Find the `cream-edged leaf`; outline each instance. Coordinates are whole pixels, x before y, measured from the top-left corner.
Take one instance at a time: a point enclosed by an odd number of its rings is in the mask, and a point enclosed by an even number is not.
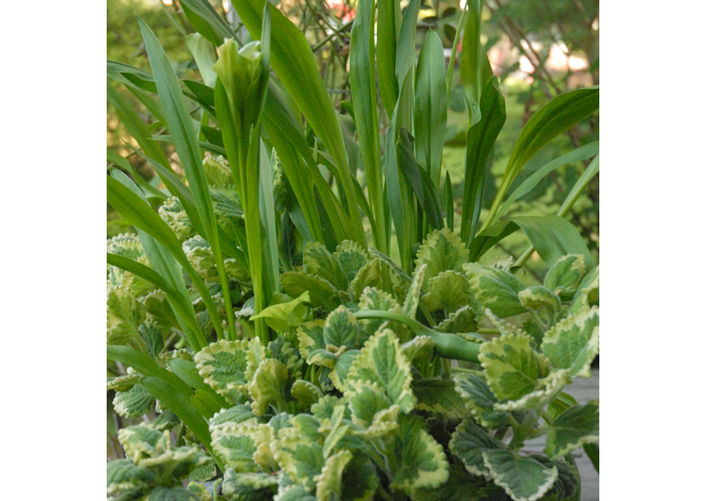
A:
[[[482,452],[485,464],[496,484],[503,488],[515,501],[534,501],[541,498],[553,485],[557,477],[557,468],[553,466],[549,468],[531,457],[520,456],[513,451],[505,450],[491,450]]]
[[[410,363],[416,359],[431,357],[433,356],[435,345],[431,338],[425,335],[421,335],[415,337],[401,345],[401,352]]]
[[[195,356],[198,371],[206,383],[218,393],[232,401],[238,393],[245,390],[247,382],[246,375],[248,342],[244,340],[229,341],[223,340],[211,344],[199,351]]]
[[[405,412],[410,412],[413,408],[416,400],[411,391],[411,367],[407,359],[401,352],[399,342],[394,332],[389,329],[385,329],[374,334],[367,342],[351,366],[347,379],[377,383],[381,387],[391,403],[396,404]]]
[[[291,387],[291,395],[298,401],[299,405],[302,409],[306,409],[318,401],[323,396],[323,392],[317,386],[310,382],[305,380],[296,380]]]
[[[345,388],[345,382],[350,368],[360,352],[359,350],[348,350],[339,355],[333,368],[329,374],[329,378],[333,384],[339,391],[343,392]]]
[[[281,362],[275,359],[266,359],[261,362],[255,373],[251,382],[248,387],[252,400],[252,409],[253,413],[259,416],[264,414],[268,405],[272,404],[276,404],[280,407],[284,407],[285,400],[282,393],[287,381],[288,370]]]
[[[337,452],[326,459],[320,474],[314,477],[316,484],[316,498],[320,501],[334,501],[341,498],[342,480],[343,471],[345,467],[354,455],[349,451],[344,449]]]
[[[131,461],[127,459],[118,459],[107,462],[107,472],[106,476],[107,484],[107,496],[129,496],[129,499],[138,497],[153,481],[155,476],[155,472],[145,467],[136,465]]]
[[[573,313],[581,309],[585,309],[589,307],[598,306],[599,302],[599,269],[598,266],[592,270],[583,278],[579,287],[572,300],[572,303],[570,309],[570,313]]]
[[[509,400],[517,400],[535,390],[539,378],[547,376],[547,368],[544,358],[530,347],[530,338],[525,335],[505,335],[482,344],[480,348],[479,359],[484,370],[487,382],[492,392],[500,401]]]
[[[407,292],[402,309],[402,311],[408,318],[414,318],[418,307],[421,301],[421,295],[427,268],[428,265],[425,263],[415,269],[412,280]]]
[[[439,323],[436,329],[441,332],[460,333],[471,333],[477,331],[477,323],[475,319],[475,314],[471,306],[467,304],[450,313],[448,315],[444,320]]]
[[[583,255],[578,255],[569,254],[560,257],[548,271],[544,279],[544,285],[559,297],[565,300],[570,299],[575,292],[586,272],[586,265]]]
[[[302,295],[305,291],[309,293],[310,303],[316,308],[320,308],[324,310],[330,311],[342,303],[338,290],[327,280],[319,276],[306,273],[302,271],[288,271],[280,274],[280,282],[282,290],[290,296],[295,297]]]
[[[363,291],[358,302],[359,309],[364,310],[375,310],[399,312],[400,306],[396,299],[391,294],[373,287],[366,287]],[[390,323],[382,319],[366,319],[359,321],[364,333],[373,334],[379,329],[387,326]]]
[[[524,284],[513,275],[503,270],[474,263],[468,263],[464,265],[464,269],[469,279],[471,289],[476,299],[484,309],[488,308],[496,315],[501,318],[523,313],[527,311],[520,302],[518,293],[525,288]]]
[[[461,460],[465,468],[469,473],[491,479],[489,471],[485,465],[482,453],[484,451],[507,448],[504,444],[490,435],[473,421],[469,420],[464,420],[456,429],[452,435],[449,444],[450,451]]]
[[[560,307],[560,301],[558,297],[546,287],[541,285],[532,285],[518,292],[518,296],[521,303],[524,307],[532,311],[536,311],[544,310],[547,312],[556,312]]]
[[[349,310],[343,306],[339,306],[327,316],[323,330],[323,338],[328,350],[330,350],[329,345],[336,348],[344,346],[350,349],[355,348],[360,348],[361,344],[361,331],[359,327],[358,322]]]
[[[547,437],[544,452],[553,459],[559,458],[570,452],[579,448],[586,444],[599,442],[599,407],[597,402],[591,402],[585,405],[578,405],[570,407],[557,417],[551,425]]]
[[[126,391],[117,392],[113,400],[114,409],[116,413],[125,418],[134,418],[145,414],[152,408],[155,401],[153,397],[139,384],[135,384],[132,388]]]
[[[597,307],[579,310],[561,321],[545,333],[541,345],[542,350],[556,368],[567,369],[572,376],[589,377],[591,363],[599,351],[599,312]]]
[[[326,350],[326,343],[324,339],[324,325],[322,321],[314,321],[306,322],[298,327],[296,332],[299,344],[299,349],[300,353],[309,365],[320,365],[332,369],[337,359],[334,354]]]
[[[229,423],[235,424],[247,422],[255,422],[256,418],[248,404],[240,404],[230,408],[221,410],[213,415],[209,420],[209,429],[211,434],[214,434],[216,430]]]
[[[379,479],[374,465],[368,457],[360,454],[355,454],[351,460],[346,465],[343,472],[342,483],[342,492],[341,499],[344,501],[371,501],[379,483]]]
[[[258,472],[238,472],[231,468],[227,468],[224,474],[221,490],[224,495],[229,496],[233,499],[248,501],[270,499],[277,490],[278,484],[278,477],[270,474]]]
[[[419,268],[423,264],[427,264],[426,277],[429,279],[436,276],[443,271],[452,270],[459,271],[464,263],[468,261],[469,257],[469,252],[466,246],[457,233],[445,228],[439,230],[435,230],[426,237],[417,252],[415,263],[415,268]]]
[[[257,449],[256,447],[255,440],[257,433],[258,424],[252,421],[245,421],[241,423],[228,423],[220,426],[215,429],[212,435],[212,447],[217,454],[227,466],[232,468],[237,471],[256,471],[258,467],[253,457]]]
[[[422,299],[421,304],[425,311],[431,312],[442,309],[449,313],[454,312],[460,308],[468,305],[470,298],[470,286],[467,277],[462,273],[451,270],[447,270],[429,279],[426,293]]]
[[[393,444],[394,463],[391,486],[409,493],[416,489],[429,488],[436,488],[447,481],[449,474],[448,462],[444,451],[440,444],[425,430],[423,420],[415,416],[409,415],[399,415],[399,428]]]
[[[310,242],[305,248],[303,254],[303,267],[305,272],[309,274],[318,276],[328,281],[339,290],[345,290],[348,285],[347,275],[334,255],[328,251],[322,243],[316,242]]]
[[[469,412],[461,396],[457,392],[455,388],[455,384],[452,380],[436,378],[424,378],[413,383],[412,390],[417,400],[416,409],[444,416],[448,419],[460,419],[468,416]]]
[[[144,501],[199,501],[198,497],[193,493],[182,487],[157,487],[146,497]]]
[[[517,399],[500,402],[494,405],[494,410],[512,411],[519,410],[538,409],[552,400],[565,386],[571,382],[571,378],[566,370],[554,370],[546,376],[537,380],[534,390],[524,395]]]
[[[358,243],[349,240],[345,240],[338,245],[334,253],[334,255],[340,264],[346,276],[348,283],[350,283],[357,273],[366,263],[368,259],[368,254]]]
[[[373,257],[360,269],[351,283],[350,288],[352,298],[357,299],[361,297],[363,290],[367,287],[374,287],[398,298],[403,298],[406,288],[406,283],[393,267],[386,261],[378,257]]]

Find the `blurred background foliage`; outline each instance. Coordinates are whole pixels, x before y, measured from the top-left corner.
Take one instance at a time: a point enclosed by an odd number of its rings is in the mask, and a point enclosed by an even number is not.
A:
[[[497,179],[503,173],[508,157],[522,127],[533,113],[554,96],[575,88],[598,84],[598,0],[487,0],[485,4],[482,34],[495,75],[499,75],[506,102],[507,120],[495,145],[491,168]],[[148,65],[136,20],[140,16],[154,29],[179,75],[199,79],[185,41],[185,34],[193,32],[176,0],[107,0],[107,58],[145,69]],[[355,0],[276,0],[272,2],[303,30],[316,55],[322,75],[330,94],[343,114],[349,86],[347,69],[350,29],[354,15]],[[554,171],[527,196],[515,203],[508,211],[513,214],[554,214],[585,166],[583,162],[576,162]],[[443,161],[451,176],[454,198],[459,203],[463,190],[464,136],[466,113],[457,69],[450,99],[447,138]],[[417,47],[428,29],[434,29],[443,39],[447,60],[456,33],[463,3],[459,0],[424,0],[419,17]],[[576,147],[598,140],[599,121],[598,114],[548,145],[529,162],[518,177],[527,177],[538,167]],[[572,209],[571,219],[588,243],[596,258],[598,254],[598,174]],[[113,109],[107,108],[107,146],[120,155],[128,158],[133,167],[148,178],[153,175],[147,163],[130,149],[136,144],[117,119]],[[484,260],[497,260],[510,256],[518,256],[528,245],[525,236],[518,231],[487,254]],[[239,29],[237,35],[243,42],[248,37],[227,0],[212,0],[212,5]],[[149,114],[141,103],[117,87],[117,91],[144,120],[149,120]],[[125,230],[113,213],[108,212],[108,237]],[[537,256],[527,264],[534,275],[543,274]],[[487,187],[485,206],[489,208],[497,187],[493,184]],[[177,169],[177,159],[170,148],[162,146]]]

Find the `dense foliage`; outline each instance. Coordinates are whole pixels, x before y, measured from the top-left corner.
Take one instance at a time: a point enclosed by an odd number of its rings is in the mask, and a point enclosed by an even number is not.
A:
[[[147,181],[126,159],[109,153],[108,203],[134,231],[108,239],[108,387],[112,408],[124,421],[115,434],[126,457],[107,462],[107,488],[110,499],[278,499],[578,499],[580,484],[571,452],[582,447],[598,466],[598,402],[578,403],[563,390],[576,377],[587,377],[598,350],[598,266],[576,228],[564,218],[598,169],[597,143],[587,143],[515,182],[527,161],[553,139],[591,115],[598,108],[598,88],[579,89],[556,97],[532,116],[517,139],[491,206],[483,206],[487,161],[505,119],[504,101],[480,41],[481,1],[467,2],[462,52],[455,44],[446,70],[440,37],[429,31],[416,58],[414,47],[419,1],[412,1],[402,14],[398,0],[360,0],[350,33],[350,100],[341,116],[333,108],[304,35],[279,11],[258,0],[234,0],[234,7],[255,40],[244,43],[205,0],[182,0],[183,11],[196,32],[186,38],[201,80],[179,79],[153,30],[139,21],[152,72],[109,60],[110,85],[121,84],[149,111],[151,124],[144,123],[112,86],[107,94],[124,126],[139,144],[137,152],[158,174]],[[468,113],[462,209],[455,218],[450,178],[441,163],[454,61],[458,60]],[[560,165],[593,158],[554,215],[509,215],[508,209]],[[517,261],[489,262],[482,258],[490,248],[518,230],[532,245]],[[547,274],[538,282],[520,275],[519,269],[534,250],[547,265]],[[541,454],[522,453],[526,441],[546,435],[546,445]],[[161,143],[173,144],[185,179],[174,169]]]

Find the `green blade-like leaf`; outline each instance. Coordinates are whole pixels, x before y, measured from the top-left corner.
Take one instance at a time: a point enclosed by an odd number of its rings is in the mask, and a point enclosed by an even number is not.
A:
[[[225,38],[229,38],[234,36],[231,26],[218,14],[207,0],[181,0],[181,4],[190,24],[201,34],[212,43],[217,46],[221,44]]]
[[[491,67],[481,43],[481,16],[483,4],[482,0],[468,0],[467,4],[468,8],[459,67],[469,116],[469,123],[468,130],[480,121],[482,116],[481,109],[481,101],[483,93],[492,74]]]
[[[419,57],[416,74],[415,95],[415,115],[416,155],[418,160],[430,174],[431,180],[436,187],[440,186],[440,172],[444,137],[447,118],[447,91],[445,83],[445,67],[442,42],[438,34],[431,29],[425,36]]]
[[[408,73],[413,83],[413,74],[412,70],[415,64],[416,54],[416,44],[415,40],[416,36],[416,28],[419,10],[421,6],[421,0],[411,0],[405,10],[403,16],[397,41],[395,74],[398,83],[403,86]]]
[[[506,118],[505,101],[499,90],[497,77],[493,77],[485,86],[480,102],[480,121],[469,128],[466,137],[465,176],[461,225],[461,235],[464,241],[470,244],[476,232],[483,201],[487,170],[487,161]]]
[[[575,227],[561,216],[517,217],[512,219],[525,233],[540,256],[549,266],[553,266],[562,256],[569,254],[578,254],[583,256],[588,270],[594,266],[592,256],[586,244]]]
[[[492,223],[503,199],[510,186],[527,161],[544,146],[554,138],[577,124],[598,110],[599,94],[598,86],[571,91],[558,96],[549,102],[531,117],[521,133],[509,159],[504,175],[484,225],[486,227]]]
[[[400,0],[377,0],[377,71],[380,94],[383,105],[389,117],[395,106],[398,95],[398,86],[395,74],[397,41],[401,22]]]

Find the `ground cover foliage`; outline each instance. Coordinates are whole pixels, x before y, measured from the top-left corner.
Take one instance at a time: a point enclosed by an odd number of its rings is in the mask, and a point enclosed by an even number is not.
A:
[[[464,32],[461,51],[454,45],[446,68],[440,37],[428,31],[417,55],[415,41],[419,2],[360,0],[350,32],[349,100],[336,111],[322,82],[311,47],[300,30],[278,10],[260,0],[236,0],[232,3],[253,40],[245,41],[205,0],[181,0],[184,15],[196,31],[185,38],[200,78],[178,77],[154,31],[138,20],[151,71],[108,60],[109,98],[123,126],[139,145],[133,151],[151,165],[157,176],[147,181],[124,157],[109,152],[108,201],[130,231],[110,238],[107,244],[107,343],[109,408],[119,416],[119,429],[111,423],[115,452],[124,456],[107,463],[107,492],[110,499],[276,499],[578,499],[580,486],[572,451],[583,448],[598,468],[598,402],[578,403],[564,391],[573,378],[588,376],[599,346],[598,267],[584,240],[566,217],[598,169],[598,146],[588,143],[520,178],[524,165],[547,144],[597,111],[598,87],[560,94],[532,115],[516,140],[491,205],[484,205],[488,158],[505,120],[504,100],[480,42],[482,2],[470,0],[459,24]],[[448,102],[457,60],[468,116],[462,211],[455,218],[450,176],[442,164]],[[508,209],[558,166],[583,159],[590,162],[554,215],[513,215]],[[488,263],[484,253],[516,231],[525,235],[531,246],[519,259]],[[535,250],[548,269],[542,280],[527,279],[518,271]],[[116,88],[125,89],[150,112],[147,123],[126,104]],[[547,444],[540,454],[522,453],[525,441],[545,435]],[[177,151],[177,170],[166,155],[165,143]]]

